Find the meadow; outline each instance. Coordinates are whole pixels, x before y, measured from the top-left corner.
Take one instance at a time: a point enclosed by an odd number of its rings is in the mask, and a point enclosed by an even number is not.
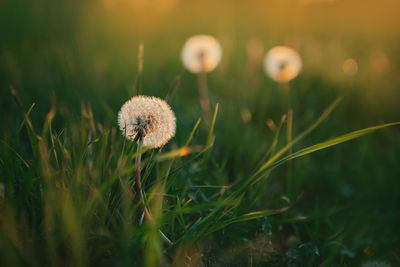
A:
[[[294,1],[198,1],[158,0],[151,3],[138,0],[42,1],[4,0],[0,2],[0,110],[2,125],[0,129],[0,266],[381,266],[400,266],[400,169],[399,165],[400,149],[400,30],[397,26],[400,6],[396,1]],[[166,145],[156,148],[143,147],[125,138],[118,124],[118,113],[125,102],[135,95],[155,96],[166,101],[176,116],[176,134]],[[181,51],[186,40],[196,34],[212,34],[221,45],[223,59],[203,80],[183,67]],[[263,69],[264,55],[277,44],[291,47],[299,53],[303,66],[297,77],[286,83],[276,83]],[[210,103],[210,117],[206,118],[199,102],[198,85],[206,81]],[[153,219],[146,219],[135,189],[135,173],[141,172],[143,201]]]

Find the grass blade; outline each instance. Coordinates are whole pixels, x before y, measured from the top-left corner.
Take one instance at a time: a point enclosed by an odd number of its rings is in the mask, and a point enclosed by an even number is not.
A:
[[[201,121],[201,118],[199,118],[196,123],[190,134],[188,139],[187,140],[184,146],[188,146],[193,138],[194,135]]]
[[[138,155],[142,155],[143,154],[150,149],[152,148],[149,146],[147,146],[142,148],[138,151],[137,151],[131,155],[130,156],[131,159],[133,159],[137,157]]]
[[[183,157],[191,153],[195,152],[199,152],[203,149],[199,146],[195,146],[191,147],[186,146],[181,148],[180,148],[169,152],[157,155],[155,158],[156,161],[162,161],[176,158],[177,157]]]
[[[212,122],[208,136],[206,144],[205,148],[206,147],[207,147],[211,144],[213,140],[213,136],[215,124],[218,111],[219,105],[219,103],[217,103],[215,109]]]
[[[276,167],[288,161],[323,149],[345,142],[352,140],[373,132],[380,129],[397,125],[400,125],[400,122],[395,122],[393,123],[389,123],[377,126],[375,126],[355,131],[346,134],[329,140],[300,150],[287,156],[287,157],[283,158],[275,163],[270,167]]]
[[[229,225],[234,223],[246,221],[264,217],[270,215],[279,214],[287,211],[289,207],[285,207],[277,210],[266,210],[248,213],[222,222],[216,224],[205,234],[210,234],[223,228],[224,228]]]
[[[286,152],[295,144],[297,143],[305,137],[310,133],[329,116],[334,109],[341,100],[340,96],[329,106],[313,124],[302,133],[284,147],[281,149],[273,156],[262,166],[260,168],[256,173],[255,175],[257,175],[264,171],[267,168]]]
[[[329,116],[334,109],[341,100],[341,97],[339,97],[329,106],[313,124],[293,140],[278,151],[275,155],[271,156],[269,160],[260,167],[250,178],[245,181],[239,189],[232,193],[232,197],[236,197],[244,192],[249,186],[255,182],[260,180],[260,178],[270,166],[276,162],[281,156],[289,150],[292,146],[300,141],[310,133]]]

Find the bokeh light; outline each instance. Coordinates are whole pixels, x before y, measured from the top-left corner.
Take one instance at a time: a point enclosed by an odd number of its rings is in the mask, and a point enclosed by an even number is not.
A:
[[[343,63],[342,69],[344,73],[345,74],[349,76],[355,76],[358,72],[358,64],[356,60],[352,58],[347,58]]]

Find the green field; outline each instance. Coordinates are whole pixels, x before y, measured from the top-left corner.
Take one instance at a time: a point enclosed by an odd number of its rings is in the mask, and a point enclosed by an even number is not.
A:
[[[2,125],[0,129],[0,266],[381,266],[400,266],[400,125],[394,124],[400,121],[400,5],[395,1],[325,1],[321,0],[229,1],[138,0],[40,1],[0,0],[0,110]],[[136,144],[125,139],[118,126],[117,115],[122,105],[134,95],[155,96],[167,100],[176,116],[176,135],[163,148],[138,150]],[[180,56],[185,39],[197,34],[211,34],[221,43],[223,57],[215,70],[206,74],[213,117],[212,123],[205,120],[199,103],[197,75],[184,69]],[[286,84],[278,84],[266,75],[262,67],[264,55],[275,45],[285,45],[298,50],[304,65],[298,77]],[[135,157],[142,156],[141,172],[145,204],[152,214],[152,220],[144,220],[134,190]]]

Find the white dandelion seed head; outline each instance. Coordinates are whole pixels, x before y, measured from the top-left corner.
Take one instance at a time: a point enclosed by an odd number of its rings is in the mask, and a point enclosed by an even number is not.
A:
[[[302,61],[299,54],[294,50],[288,47],[282,46],[274,46],[266,55],[264,61],[264,70],[274,81],[279,82],[287,82],[295,78],[299,73],[302,67]]]
[[[222,57],[222,50],[221,46],[217,40],[213,37],[208,35],[196,35],[189,38],[185,43],[181,53],[181,57],[184,65],[190,72],[195,73],[205,72],[209,72],[215,69],[219,63]]]
[[[168,142],[175,134],[176,126],[176,119],[174,113],[168,104],[163,100],[155,97],[141,96],[134,96],[123,105],[118,115],[118,123],[123,135],[129,140],[136,141],[140,136],[144,146],[150,146],[156,148],[161,146]]]

